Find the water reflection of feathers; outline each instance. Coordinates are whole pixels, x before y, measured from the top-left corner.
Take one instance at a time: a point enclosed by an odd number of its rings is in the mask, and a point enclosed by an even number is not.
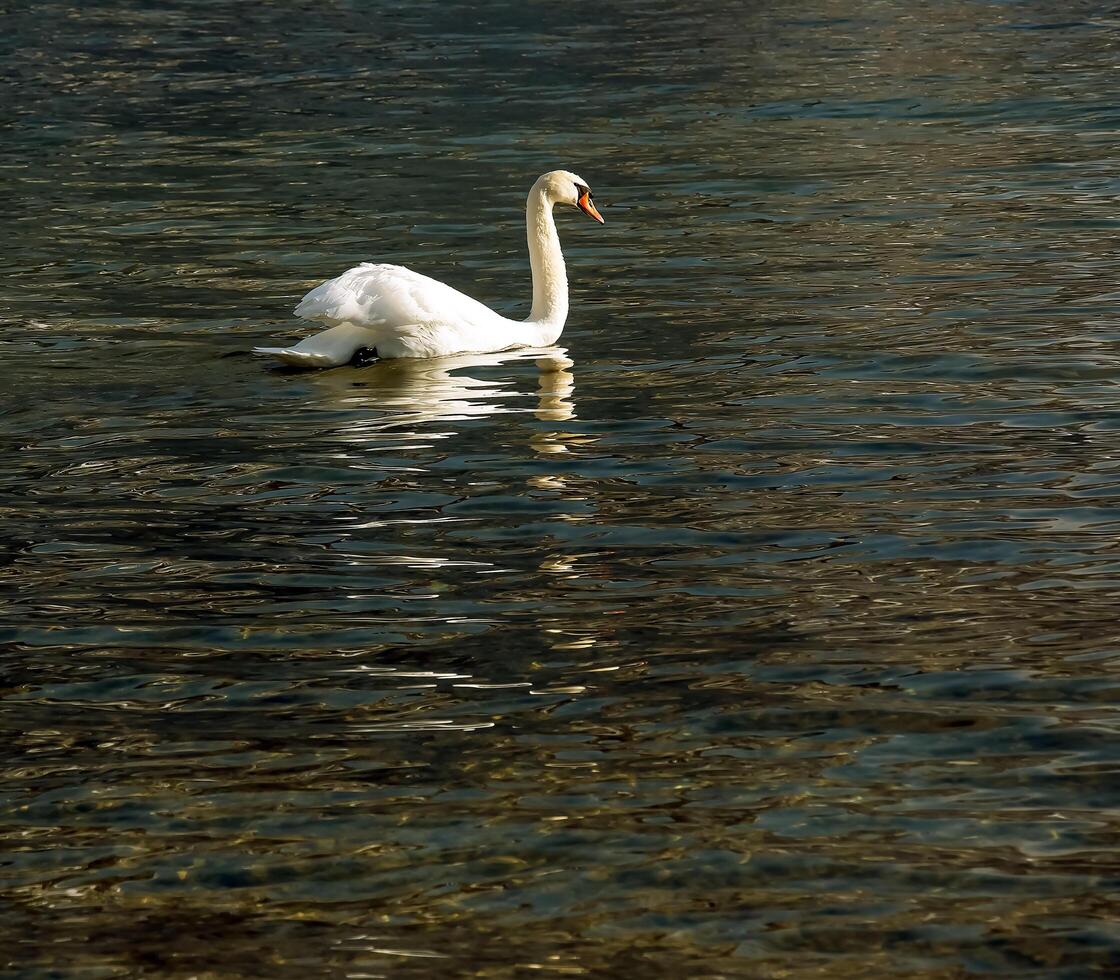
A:
[[[574,390],[573,362],[563,348],[552,347],[487,354],[470,354],[428,359],[401,359],[379,362],[362,370],[334,370],[309,377],[323,407],[346,411],[360,409],[363,417],[346,421],[346,441],[365,441],[391,431],[398,432],[423,423],[454,421],[529,410],[541,421],[565,421],[576,416],[571,396]],[[499,377],[480,377],[468,371],[508,364],[516,368],[518,362],[533,362],[537,370],[538,391],[518,390],[517,371]],[[535,394],[537,403],[529,409],[524,402]],[[564,448],[535,447],[540,451],[555,452]],[[425,437],[441,435],[425,428]],[[373,417],[364,414],[371,409],[377,410]]]
[[[549,347],[500,353],[459,355],[444,358],[384,361],[359,370],[338,369],[305,376],[319,394],[319,406],[345,419],[334,435],[348,443],[374,446],[401,439],[412,445],[457,435],[452,427],[438,424],[510,413],[530,413],[542,423],[562,423],[575,418],[573,362],[562,347]],[[566,473],[552,470],[558,454],[570,453],[570,445],[587,441],[586,435],[569,432],[562,424],[531,426],[526,443],[538,457],[536,470],[524,479],[528,494],[544,494],[558,505],[551,517],[558,530],[543,541],[539,568],[550,576],[565,580],[580,577],[581,552],[565,544],[561,526],[585,520],[591,503],[583,480],[572,486]],[[547,619],[546,640],[551,647],[579,644],[581,649],[595,645],[598,628],[583,621],[568,623],[554,615]],[[407,558],[443,568],[445,557]],[[478,370],[504,366],[500,372]],[[530,386],[535,367],[536,391]],[[571,501],[570,511],[560,501]]]

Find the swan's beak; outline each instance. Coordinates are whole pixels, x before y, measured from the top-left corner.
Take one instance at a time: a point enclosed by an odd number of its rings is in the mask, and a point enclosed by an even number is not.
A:
[[[596,220],[602,225],[606,222],[591,199],[590,192],[584,191],[579,197],[577,205],[581,211]]]

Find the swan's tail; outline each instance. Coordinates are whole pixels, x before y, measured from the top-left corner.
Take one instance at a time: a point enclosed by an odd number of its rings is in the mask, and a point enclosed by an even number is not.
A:
[[[360,348],[375,348],[375,340],[370,330],[348,323],[342,323],[312,336],[289,348],[259,347],[253,349],[253,353],[274,357],[290,365],[308,368],[327,368],[348,364]]]

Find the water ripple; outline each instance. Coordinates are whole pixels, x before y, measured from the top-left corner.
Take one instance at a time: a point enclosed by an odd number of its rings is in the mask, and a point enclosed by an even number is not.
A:
[[[1117,624],[1119,504],[1117,175],[1113,21],[1092,4],[814,4],[794,10],[647,1],[608,8],[410,3],[82,5],[54,0],[12,14],[0,45],[8,209],[0,338],[4,494],[0,495],[0,667],[4,676],[2,967],[19,976],[512,976],[1083,977],[1117,972]],[[560,216],[574,309],[560,348],[306,374],[273,369],[245,352],[301,330],[287,312],[305,288],[361,259],[393,259],[453,283],[514,316],[529,297],[520,208],[533,175],[567,165],[594,179],[606,227]]]

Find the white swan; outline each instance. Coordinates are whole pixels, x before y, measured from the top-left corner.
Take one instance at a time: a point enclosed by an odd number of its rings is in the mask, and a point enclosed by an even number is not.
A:
[[[545,347],[554,344],[563,330],[568,311],[568,288],[565,267],[552,212],[556,203],[572,205],[601,223],[605,221],[593,203],[587,182],[569,172],[557,169],[539,177],[528,194],[526,217],[527,235],[533,284],[533,303],[527,321],[510,320],[445,284],[397,265],[363,263],[309,291],[294,311],[298,316],[327,323],[331,327],[289,348],[254,348],[255,353],[274,356],[288,364],[322,369],[371,358],[423,358],[465,353],[488,353],[524,347]]]

